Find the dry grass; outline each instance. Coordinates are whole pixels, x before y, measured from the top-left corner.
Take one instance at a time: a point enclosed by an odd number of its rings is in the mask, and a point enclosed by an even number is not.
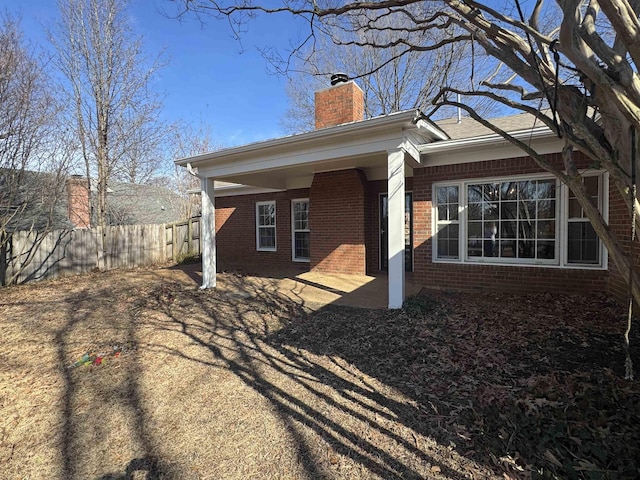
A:
[[[225,274],[225,282],[235,283],[237,295],[201,290],[178,269],[105,273],[0,290],[0,328],[4,335],[0,355],[0,479],[32,478],[89,479],[263,479],[480,478],[529,477],[542,471],[535,452],[520,452],[509,466],[492,444],[482,440],[468,442],[476,420],[464,407],[446,408],[487,386],[478,384],[463,394],[452,386],[468,380],[460,379],[460,359],[439,351],[413,351],[417,341],[426,344],[444,340],[436,335],[446,318],[456,319],[446,298],[415,305],[403,313],[330,307],[312,314],[291,300],[278,295],[273,284],[256,285],[240,275]],[[112,352],[114,346],[123,349],[119,357],[108,355],[102,365],[71,367],[85,352]],[[429,385],[440,389],[445,378],[451,387],[452,398],[424,394]],[[447,373],[444,362],[432,371],[425,370],[432,352],[446,356]],[[598,312],[610,315],[613,307],[605,304]],[[638,396],[638,385],[629,394]]]

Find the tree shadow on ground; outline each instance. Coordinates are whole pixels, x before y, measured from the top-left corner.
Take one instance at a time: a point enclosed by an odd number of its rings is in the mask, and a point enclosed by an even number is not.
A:
[[[210,292],[192,292],[173,300],[170,285],[154,293],[146,306],[163,313],[155,328],[178,329],[189,341],[210,351],[210,361],[156,344],[157,349],[185,359],[232,371],[243,383],[269,401],[294,443],[308,478],[339,477],[350,467],[353,477],[399,478],[540,477],[556,475],[579,478],[587,471],[602,478],[636,478],[640,437],[638,431],[640,392],[637,383],[626,383],[609,368],[622,364],[618,333],[612,332],[612,319],[620,319],[620,310],[604,299],[550,295],[518,297],[509,308],[500,296],[421,296],[397,312],[328,306],[316,312],[306,311],[302,301],[281,296],[273,284],[254,285],[237,275],[233,295]],[[637,347],[633,353],[637,366],[640,362]],[[196,314],[184,316],[185,307]],[[615,431],[615,441],[606,437]]]
[[[59,479],[92,478],[93,474],[118,463],[117,457],[122,459],[122,470],[100,476],[100,479],[124,479],[142,478],[149,480],[181,477],[158,456],[157,442],[147,425],[146,407],[140,383],[139,338],[136,310],[125,307],[125,299],[129,298],[129,287],[124,281],[101,288],[89,288],[78,291],[63,300],[62,304],[67,306],[66,321],[63,326],[55,331],[55,342],[58,365],[63,381],[60,417],[61,457]],[[113,347],[119,348],[118,364],[109,368],[100,368],[98,363],[74,367],[74,361],[78,360],[78,348],[88,348],[87,353],[104,356],[103,363],[112,362]],[[106,318],[105,312],[115,311],[117,315]]]

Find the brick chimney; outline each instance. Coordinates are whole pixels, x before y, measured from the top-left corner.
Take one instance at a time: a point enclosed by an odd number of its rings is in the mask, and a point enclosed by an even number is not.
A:
[[[71,223],[77,228],[90,228],[90,211],[89,190],[86,177],[78,175],[74,175],[67,179],[66,185],[68,200],[68,216]]]
[[[316,129],[319,129],[362,120],[364,119],[364,93],[357,84],[352,81],[348,81],[348,77],[344,74],[337,74],[332,76],[331,80],[332,86],[328,88],[315,93],[315,123]]]

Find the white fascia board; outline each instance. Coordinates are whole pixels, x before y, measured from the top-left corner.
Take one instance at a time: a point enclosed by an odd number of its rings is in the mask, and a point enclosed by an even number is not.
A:
[[[237,175],[262,172],[283,169],[289,167],[330,161],[342,158],[348,159],[379,152],[397,149],[402,147],[403,141],[402,135],[397,134],[383,138],[372,139],[368,137],[351,138],[348,142],[335,145],[331,143],[311,149],[301,148],[291,149],[285,151],[237,161],[230,159],[221,163],[205,167],[199,167],[199,173],[206,177],[222,178]]]
[[[496,133],[477,137],[440,141],[419,146],[421,153],[426,154],[440,152],[444,150],[449,151],[463,149],[476,148],[480,146],[485,146],[498,145],[510,142],[500,135]],[[532,129],[508,132],[511,136],[526,143],[529,140],[545,138],[558,138],[546,126]]]
[[[492,160],[496,160],[528,156],[526,152],[513,144],[503,139],[500,143],[494,142],[489,144],[473,145],[469,145],[463,148],[449,149],[439,149],[435,151],[430,150],[426,151],[422,147],[422,166],[437,166],[469,163]],[[556,153],[560,152],[564,145],[563,140],[553,137],[546,137],[535,139],[528,143],[537,153],[542,155]]]

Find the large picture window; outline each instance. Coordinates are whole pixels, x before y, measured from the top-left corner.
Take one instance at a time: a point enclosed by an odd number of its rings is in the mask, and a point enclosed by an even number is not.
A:
[[[554,178],[525,178],[491,181],[473,181],[434,185],[434,260],[447,261],[484,262],[570,266],[582,265],[587,266],[602,265],[602,248],[596,235],[574,195]],[[603,209],[603,176],[591,174],[582,178],[592,199],[599,208]]]
[[[292,200],[292,248],[294,261],[309,261],[310,257],[310,240],[309,217],[309,203],[308,199]]]
[[[276,205],[275,201],[270,201],[268,202],[260,202],[256,203],[256,240],[257,250],[266,251],[276,251]]]
[[[494,183],[479,183],[467,185],[467,257],[522,259],[556,260],[556,182],[552,180],[525,180]]]

